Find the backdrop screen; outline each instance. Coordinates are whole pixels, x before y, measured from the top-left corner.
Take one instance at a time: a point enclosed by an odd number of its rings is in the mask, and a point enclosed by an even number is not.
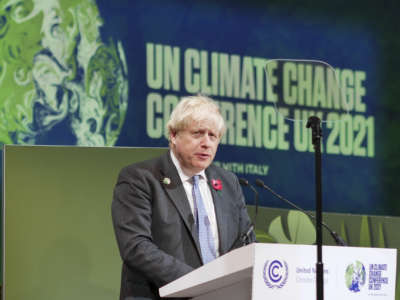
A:
[[[45,3],[38,1],[5,1],[0,12],[4,16],[0,34],[0,142],[6,144],[161,147],[168,147],[165,126],[171,111],[183,95],[204,93],[216,100],[227,123],[227,131],[221,142],[215,163],[253,182],[258,178],[305,209],[315,209],[314,151],[310,132],[303,122],[294,122],[288,119],[306,120],[311,115],[341,120],[334,124],[324,124],[322,141],[323,207],[324,211],[394,215],[400,213],[396,197],[399,191],[398,152],[400,141],[397,137],[399,113],[398,88],[395,79],[396,66],[387,53],[396,53],[385,41],[398,40],[392,25],[383,26],[394,19],[388,10],[378,25],[371,21],[370,13],[376,10],[364,10],[352,3],[332,8],[330,3],[297,4],[279,1],[249,1],[241,4],[234,1],[88,0],[54,0]],[[332,91],[326,83],[329,73],[307,66],[304,60],[323,61],[332,68],[339,92]],[[260,198],[261,205],[283,207],[270,195],[264,192]],[[278,59],[289,60],[279,71],[273,63]],[[254,204],[252,192],[245,189],[248,204]],[[275,109],[278,102],[284,103],[280,115]],[[267,78],[266,65],[273,66],[271,76]],[[338,93],[342,96],[339,102],[334,99]]]

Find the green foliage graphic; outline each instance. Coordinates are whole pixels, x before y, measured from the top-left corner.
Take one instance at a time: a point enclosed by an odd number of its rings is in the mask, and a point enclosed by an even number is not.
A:
[[[128,97],[127,70],[125,55],[121,43],[103,42],[100,33],[100,28],[103,24],[95,0],[43,0],[21,1],[6,0],[1,2],[0,11],[0,144],[38,144],[55,126],[63,126],[65,132],[69,132],[75,139],[70,141],[78,145],[95,146],[110,146],[114,145],[122,127],[126,113]]]
[[[268,234],[274,238],[276,242],[280,243],[301,244],[313,244],[315,241],[315,229],[313,225],[308,216],[301,212],[292,210],[288,212],[287,222],[289,234],[289,238],[286,236],[282,222],[281,216],[279,216],[272,221],[269,227]]]

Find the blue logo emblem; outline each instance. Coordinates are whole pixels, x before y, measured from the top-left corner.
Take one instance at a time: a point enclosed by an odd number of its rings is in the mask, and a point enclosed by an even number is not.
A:
[[[365,285],[366,281],[366,271],[364,266],[361,262],[357,261],[355,263],[351,264],[346,268],[345,279],[346,285],[349,290],[355,293],[360,292],[360,289]]]
[[[281,288],[287,283],[289,272],[288,264],[284,261],[276,260],[270,261],[268,259],[264,265],[263,272],[263,278],[266,285],[270,288]]]

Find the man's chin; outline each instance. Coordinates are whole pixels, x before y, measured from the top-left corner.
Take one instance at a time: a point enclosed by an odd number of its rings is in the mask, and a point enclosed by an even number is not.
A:
[[[199,172],[207,168],[211,163],[211,161],[206,161],[208,162],[201,161],[203,162],[196,163],[195,167]]]

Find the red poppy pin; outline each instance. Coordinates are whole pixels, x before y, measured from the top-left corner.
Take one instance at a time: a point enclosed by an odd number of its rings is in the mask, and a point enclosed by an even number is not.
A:
[[[222,191],[223,185],[222,187],[222,183],[220,179],[212,179],[211,182],[212,186],[214,189],[215,190],[218,192],[218,191]]]

